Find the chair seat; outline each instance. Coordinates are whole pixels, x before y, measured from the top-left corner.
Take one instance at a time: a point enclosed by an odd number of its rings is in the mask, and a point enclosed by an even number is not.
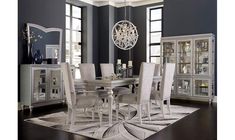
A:
[[[136,104],[137,102],[137,95],[135,94],[122,94],[124,95],[119,95],[117,98],[118,102],[121,103]]]
[[[75,97],[77,98],[76,101],[76,106],[80,108],[84,108],[84,107],[88,108],[93,107],[96,105],[100,104],[99,97],[95,95],[89,95],[85,96],[83,95],[79,95]]]

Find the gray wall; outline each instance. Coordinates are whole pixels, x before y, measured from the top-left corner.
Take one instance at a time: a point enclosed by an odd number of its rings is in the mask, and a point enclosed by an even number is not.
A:
[[[25,23],[33,23],[46,27],[51,27],[60,28],[64,30],[65,28],[65,0],[46,0],[48,1],[42,0],[19,0],[18,5],[18,64],[23,64],[27,63],[27,49],[26,42],[23,38],[22,33],[23,28],[25,25]],[[62,48],[64,48],[65,44],[65,33],[63,32],[62,44]],[[62,49],[62,53],[64,53],[64,49]],[[62,60],[66,59],[63,56]]]

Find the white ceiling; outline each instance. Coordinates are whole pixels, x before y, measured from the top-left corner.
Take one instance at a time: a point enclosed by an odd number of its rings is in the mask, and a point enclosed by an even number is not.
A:
[[[98,6],[111,5],[117,7],[122,7],[127,5],[135,7],[138,6],[150,4],[154,3],[163,2],[163,0],[79,0],[96,6]]]

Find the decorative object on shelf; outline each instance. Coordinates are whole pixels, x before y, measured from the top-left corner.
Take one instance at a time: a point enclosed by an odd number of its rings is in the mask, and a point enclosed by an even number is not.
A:
[[[33,59],[35,64],[41,64],[43,61],[43,57],[40,51],[41,50],[37,50],[34,54]]]
[[[127,75],[127,77],[133,77],[133,67],[131,59],[130,61],[128,61]]]
[[[118,21],[113,27],[112,32],[112,39],[115,45],[119,48],[123,50],[128,50],[134,47],[138,39],[138,32],[136,26],[131,22],[127,20],[126,19],[126,0],[125,1],[125,20]]]
[[[121,59],[117,59],[116,70],[116,75],[117,77],[121,77],[122,70],[121,63]]]
[[[127,77],[127,73],[126,64],[122,64],[122,78],[126,78]]]

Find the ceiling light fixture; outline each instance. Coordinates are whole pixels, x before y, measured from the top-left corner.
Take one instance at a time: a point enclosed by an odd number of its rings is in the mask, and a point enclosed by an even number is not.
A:
[[[134,47],[138,39],[138,32],[136,26],[131,22],[127,20],[126,19],[126,0],[125,1],[125,20],[118,21],[113,27],[112,32],[112,39],[115,45],[119,48],[123,50],[128,50]],[[130,15],[129,16],[130,18]]]

